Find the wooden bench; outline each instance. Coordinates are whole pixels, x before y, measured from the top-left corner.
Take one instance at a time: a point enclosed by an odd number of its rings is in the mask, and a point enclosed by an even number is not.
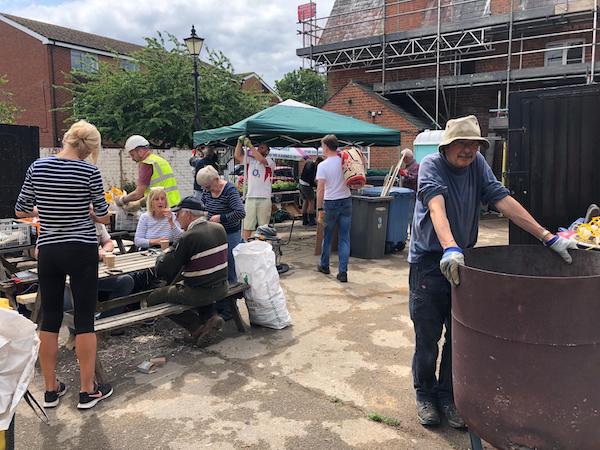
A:
[[[121,328],[148,320],[180,313],[195,308],[194,306],[169,303],[163,303],[152,306],[145,306],[145,299],[151,291],[145,291],[124,297],[98,303],[97,312],[107,311],[117,307],[140,302],[140,309],[95,320],[95,332],[101,333]],[[226,296],[216,303],[224,302],[229,306],[238,330],[242,332],[246,332],[246,326],[240,314],[237,304],[238,299],[243,298],[243,294],[250,287],[245,283],[236,283],[229,286],[229,290]],[[101,384],[105,383],[107,378],[101,362],[97,356],[95,369],[96,381]],[[74,328],[74,318],[72,312],[65,312],[63,320],[63,325]],[[72,341],[69,346],[75,346]]]
[[[152,306],[145,306],[145,300],[152,291],[150,290],[119,298],[103,302],[99,302],[96,311],[103,312],[119,307],[140,302],[141,307],[140,309],[119,314],[95,320],[95,328],[96,332],[104,332],[124,327],[148,320],[180,313],[196,307],[194,306],[170,303],[163,303]],[[217,303],[224,302],[230,307],[237,329],[241,332],[246,332],[246,327],[240,314],[237,304],[237,300],[243,297],[244,292],[249,286],[244,283],[237,283],[229,286],[229,290],[226,296],[222,299],[217,301]],[[73,327],[74,320],[72,312],[66,312],[64,315],[63,324],[70,327]]]

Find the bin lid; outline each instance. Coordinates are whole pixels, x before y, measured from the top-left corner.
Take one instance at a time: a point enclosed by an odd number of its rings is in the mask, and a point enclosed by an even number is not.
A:
[[[391,196],[380,197],[378,193],[376,196],[362,195],[352,195],[352,198],[357,200],[366,202],[371,203],[383,202],[385,203],[393,201],[393,197]]]
[[[417,135],[413,143],[414,146],[418,146],[422,145],[429,146],[438,146],[442,139],[442,135],[445,130],[425,130]]]
[[[396,198],[401,197],[415,197],[415,191],[411,189],[403,187],[392,187],[388,195]],[[361,192],[365,195],[370,196],[379,196],[384,188],[382,187],[371,187],[367,188],[363,188]]]

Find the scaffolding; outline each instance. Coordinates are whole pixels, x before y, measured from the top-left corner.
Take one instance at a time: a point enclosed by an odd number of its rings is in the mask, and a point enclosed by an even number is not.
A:
[[[514,84],[551,80],[581,80],[592,84],[597,73],[597,24],[598,0],[337,0],[329,16],[311,18],[310,22],[300,22],[310,45],[297,50],[297,54],[309,61],[310,67],[331,72],[359,69],[369,74],[380,74],[380,81],[373,84],[375,90],[385,95],[398,93],[413,94],[420,91],[435,91],[435,122],[440,124],[440,103],[445,101],[444,89],[450,87],[503,85],[504,100],[500,94],[497,111],[507,111],[510,92]]]

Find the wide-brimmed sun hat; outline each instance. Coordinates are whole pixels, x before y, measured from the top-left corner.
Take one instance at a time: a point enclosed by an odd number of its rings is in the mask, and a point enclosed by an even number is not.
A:
[[[443,133],[441,142],[438,147],[440,150],[446,146],[457,140],[464,140],[479,141],[482,148],[486,149],[489,148],[489,143],[486,139],[481,137],[481,130],[477,118],[473,115],[463,117],[449,120]]]

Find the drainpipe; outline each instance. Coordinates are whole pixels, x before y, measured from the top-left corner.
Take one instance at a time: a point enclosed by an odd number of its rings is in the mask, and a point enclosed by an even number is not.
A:
[[[55,84],[55,74],[54,53],[54,49],[55,41],[49,41],[50,69],[50,78],[51,100],[52,122],[52,127],[54,136],[53,143],[53,147],[58,147],[58,141],[59,137],[57,119],[57,111],[54,109],[57,107],[56,94],[54,86]]]

